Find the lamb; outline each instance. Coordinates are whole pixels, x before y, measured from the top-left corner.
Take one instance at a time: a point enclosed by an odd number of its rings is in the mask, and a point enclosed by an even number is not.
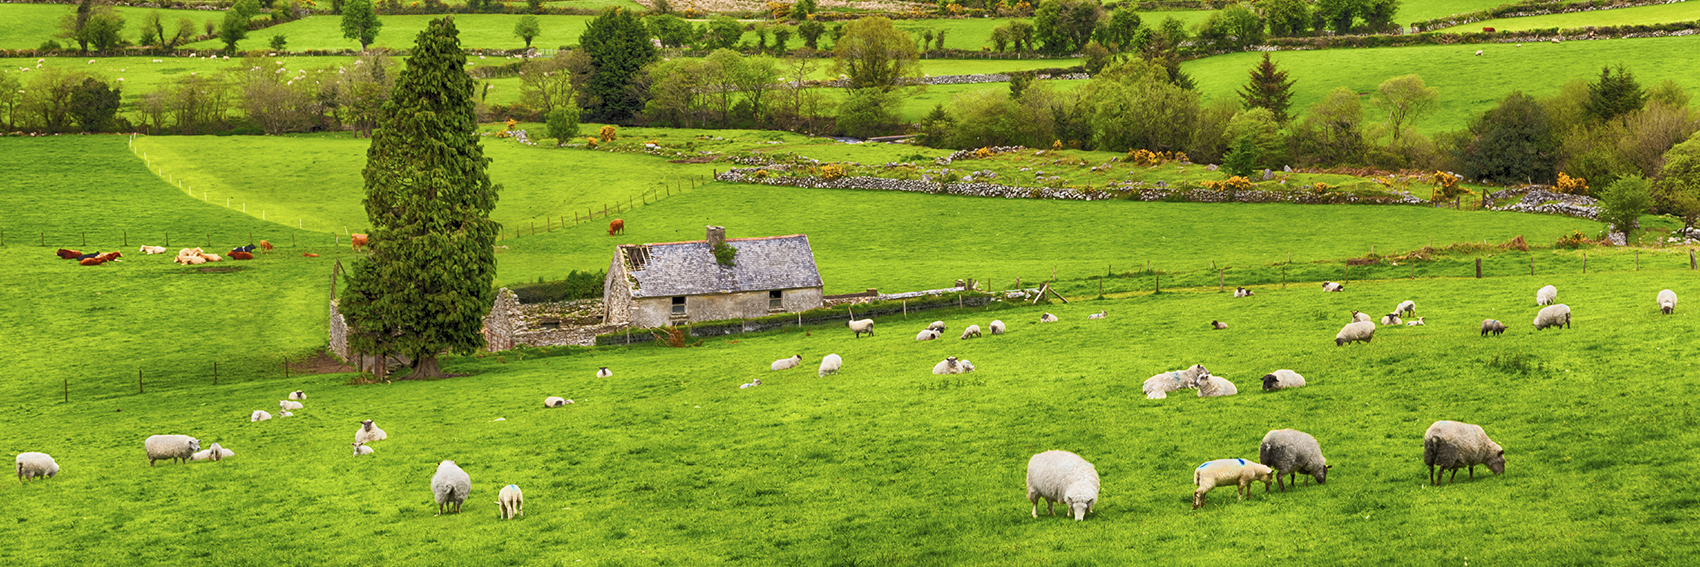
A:
[[[823,358],[817,373],[817,377],[823,377],[830,374],[835,374],[841,369],[842,363],[842,359],[840,355],[836,354],[829,354]]]
[[[1037,518],[1037,505],[1040,499],[1046,500],[1048,514],[1054,515],[1054,503],[1063,502],[1076,521],[1082,521],[1087,513],[1092,511],[1098,499],[1100,484],[1100,478],[1094,466],[1075,453],[1059,450],[1052,450],[1037,454],[1030,458],[1026,476],[1027,498],[1033,506],[1032,517]]]
[[[38,452],[26,452],[16,455],[16,470],[19,481],[32,480],[37,477],[54,478],[59,471],[59,467],[50,455]]]
[[[855,333],[855,337],[858,338],[864,333],[873,336],[874,321],[871,319],[863,319],[861,320],[855,320],[847,321],[847,326]]]
[[[1663,314],[1667,315],[1672,314],[1677,303],[1677,296],[1672,290],[1666,289],[1659,292],[1657,296],[1657,302]]]
[[[1259,450],[1259,462],[1272,468],[1275,473],[1276,484],[1284,493],[1288,486],[1295,485],[1296,474],[1303,473],[1311,476],[1319,484],[1325,483],[1329,467],[1320,450],[1320,446],[1313,436],[1293,429],[1270,430],[1263,439]],[[1282,477],[1290,475],[1284,483]]]
[[[1351,313],[1351,322],[1367,322],[1372,321],[1372,317],[1364,313],[1354,310]]]
[[[1237,298],[1244,297],[1250,297],[1255,295],[1253,291],[1242,287],[1238,287],[1234,293],[1233,297]]]
[[[776,371],[789,369],[797,367],[800,363],[801,359],[800,353],[793,356],[793,357],[777,360],[771,363],[771,370]]]
[[[504,487],[499,491],[497,503],[498,503],[500,515],[503,519],[510,520],[516,516],[523,515],[522,507],[523,505],[523,494],[518,486],[511,484]]]
[[[175,462],[188,460],[200,447],[199,440],[185,435],[155,435],[147,438],[144,444],[151,468],[156,461],[169,459]]]
[[[255,410],[250,417],[250,422],[266,421],[272,419],[272,415],[264,410]]]
[[[1224,322],[1213,320],[1211,324],[1212,329],[1217,330],[1224,330],[1228,328],[1228,325]]]
[[[1107,314],[1107,310],[1101,310],[1099,313],[1087,315],[1089,320],[1100,319],[1106,318]]]
[[[293,417],[294,415],[293,413],[286,411],[281,411],[278,415],[279,418],[288,417]]]
[[[1207,397],[1216,397],[1229,396],[1237,394],[1237,387],[1231,382],[1222,377],[1213,375],[1208,375],[1199,379],[1198,384],[1198,396],[1202,398]]]
[[[1344,285],[1336,282],[1329,281],[1322,284],[1323,290],[1325,292],[1344,292]]]
[[[368,443],[375,441],[387,439],[387,433],[383,430],[376,427],[373,421],[368,419],[361,422],[361,427],[356,431],[355,442]]]
[[[1347,325],[1336,335],[1336,343],[1338,347],[1348,343],[1360,341],[1367,343],[1371,342],[1376,327],[1375,323],[1368,321],[1359,321]]]
[[[1390,314],[1383,316],[1380,321],[1380,325],[1388,325],[1395,326],[1402,325],[1403,321],[1394,313],[1390,313]]]
[[[755,378],[751,383],[740,384],[740,389],[746,389],[752,387],[761,385],[761,382],[759,378]]]
[[[1004,323],[1000,320],[994,320],[989,325],[989,332],[993,335],[1000,335],[1005,333],[1006,327]]]
[[[357,457],[365,455],[370,455],[374,453],[373,449],[365,446],[362,442],[357,441],[350,444],[353,446],[353,456]]]
[[[166,248],[159,246],[150,246],[144,245],[140,247],[140,251],[147,255],[158,254],[163,254],[166,250]]]
[[[280,410],[285,411],[303,409],[304,405],[299,402],[283,400],[279,402],[280,406]]]
[[[936,321],[928,325],[927,329],[935,331],[941,334],[946,330],[946,326],[944,322],[940,321]]]
[[[940,333],[932,329],[925,329],[917,334],[915,340],[918,341],[927,341],[936,339],[940,337]]]
[[[1196,388],[1199,380],[1209,376],[1209,371],[1201,365],[1195,365],[1184,370],[1174,371],[1156,375],[1145,381],[1142,388],[1148,399],[1165,399],[1168,392],[1186,389]]]
[[[977,325],[969,325],[964,331],[960,339],[967,339],[971,337],[978,338],[982,336],[980,327]]]
[[[1404,322],[1406,326],[1426,326],[1425,317],[1418,317],[1417,319]]]
[[[1264,391],[1272,391],[1290,388],[1302,387],[1306,385],[1304,378],[1292,370],[1284,369],[1279,369],[1262,377]]]
[[[960,369],[960,373],[974,372],[976,368],[971,361],[964,359],[958,360],[958,366]]]
[[[461,505],[467,498],[471,488],[469,475],[451,460],[443,460],[439,466],[431,482],[431,486],[438,508],[438,516],[451,509],[453,513],[459,513]]]
[[[612,376],[612,372],[606,367],[600,367],[596,373],[596,377],[601,378],[607,378]]]
[[[951,356],[933,366],[932,373],[936,375],[960,374],[972,370],[971,366],[965,365],[966,361],[959,361],[956,357]]]
[[[304,391],[298,390],[288,394],[287,397],[288,400],[305,400],[305,396]]]
[[[208,449],[196,452],[191,455],[190,460],[195,461],[206,461],[204,460],[218,461],[236,454],[232,451],[224,448],[217,443],[213,443]]]
[[[1042,314],[1040,319],[1040,323],[1049,323],[1056,322],[1059,320],[1056,316],[1052,314],[1047,312]]]
[[[1559,327],[1570,328],[1571,320],[1571,313],[1569,307],[1564,304],[1554,304],[1543,308],[1537,315],[1534,321],[1534,328],[1538,331],[1550,327]]]
[[[1400,303],[1393,312],[1394,315],[1403,316],[1408,316],[1414,314],[1415,305],[1414,301],[1407,300]]]
[[[1490,332],[1496,336],[1502,334],[1506,329],[1505,324],[1500,321],[1492,319],[1484,319],[1481,325],[1481,336],[1487,336]]]
[[[1267,466],[1238,458],[1209,461],[1196,468],[1194,474],[1194,481],[1197,486],[1194,493],[1193,506],[1194,511],[1205,504],[1205,495],[1218,485],[1232,483],[1237,485],[1237,494],[1242,501],[1250,492],[1249,484],[1253,481],[1261,481],[1265,483],[1266,494],[1269,490],[1269,485],[1273,480],[1273,469]]]
[[[553,408],[564,407],[568,402],[563,398],[556,396],[551,396],[546,398],[543,404],[545,408]]]
[[[1448,470],[1452,471],[1451,480],[1455,481],[1456,469],[1467,467],[1473,481],[1473,466],[1485,464],[1494,474],[1503,474],[1505,464],[1503,448],[1488,437],[1483,428],[1477,425],[1451,421],[1437,421],[1429,427],[1424,436],[1424,464],[1428,466],[1431,484],[1438,486],[1440,478]],[[1438,466],[1439,475],[1435,474]]]
[[[1540,288],[1537,292],[1537,306],[1543,306],[1548,305],[1556,301],[1558,291],[1555,286],[1549,285]]]

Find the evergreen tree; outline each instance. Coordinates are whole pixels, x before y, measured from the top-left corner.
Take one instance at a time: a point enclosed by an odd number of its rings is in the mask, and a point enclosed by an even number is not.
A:
[[[1588,85],[1589,97],[1584,106],[1590,118],[1600,123],[1642,108],[1646,98],[1646,94],[1634,77],[1635,76],[1620,64],[1614,76],[1611,68],[1602,68],[1600,81]]]
[[[589,101],[588,108],[592,120],[611,122],[625,122],[645,106],[641,91],[629,87],[633,78],[642,72],[643,67],[657,58],[657,51],[649,40],[649,32],[634,13],[618,8],[609,8],[591,22],[580,37],[580,45],[590,58],[594,71],[583,88]]]
[[[1469,129],[1470,139],[1460,150],[1465,176],[1504,183],[1551,183],[1556,175],[1558,148],[1546,109],[1534,99],[1520,92],[1514,92],[1493,109],[1477,119]]]
[[[397,354],[412,356],[413,371],[407,379],[443,377],[437,358],[442,352],[470,353],[483,346],[482,319],[493,303],[492,281],[495,270],[493,244],[501,226],[488,218],[497,201],[500,187],[492,185],[478,136],[473,100],[474,81],[463,71],[466,61],[452,17],[432,20],[416,39],[412,53],[387,102],[369,148],[364,176],[366,196],[364,203],[371,223],[368,257],[354,262],[338,307],[348,320],[351,346],[360,353],[382,356]]]
[[[1223,159],[1222,169],[1235,176],[1250,178],[1256,172],[1256,164],[1263,159],[1252,136],[1243,136],[1238,139],[1234,148],[1227,153]]]
[[[341,19],[341,29],[344,38],[359,41],[363,52],[374,41],[383,24],[377,16],[371,0],[350,0],[343,7]]]
[[[1268,53],[1264,53],[1262,63],[1250,72],[1251,80],[1240,94],[1246,108],[1266,108],[1273,113],[1278,123],[1286,123],[1288,119],[1287,111],[1290,106],[1291,88],[1293,84],[1286,71],[1277,70]]]

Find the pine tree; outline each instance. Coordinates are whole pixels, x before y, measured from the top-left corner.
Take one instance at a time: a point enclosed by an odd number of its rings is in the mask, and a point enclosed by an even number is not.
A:
[[[483,346],[482,319],[493,303],[494,242],[501,228],[488,217],[497,202],[500,187],[491,184],[479,139],[472,97],[475,82],[463,71],[466,61],[452,17],[432,20],[418,36],[405,70],[399,76],[373,136],[364,173],[366,197],[364,203],[372,226],[368,239],[370,256],[354,263],[338,307],[348,320],[351,347],[360,352],[382,357],[394,354],[411,355],[414,368],[408,379],[443,377],[437,358],[442,352],[469,353]]]
[[[1613,75],[1611,68],[1603,68],[1599,81],[1588,85],[1589,97],[1585,104],[1585,109],[1590,117],[1596,121],[1603,122],[1642,108],[1646,99],[1646,94],[1632,73],[1620,64]]]
[[[1262,63],[1250,72],[1251,80],[1239,94],[1242,98],[1247,109],[1258,107],[1267,108],[1274,114],[1278,123],[1286,124],[1288,117],[1287,111],[1290,106],[1291,88],[1293,84],[1286,71],[1277,70],[1268,53],[1264,53]]]
[[[594,71],[583,88],[591,103],[587,108],[592,119],[611,122],[626,122],[645,107],[641,92],[630,88],[633,77],[643,72],[643,67],[656,59],[658,55],[650,40],[650,32],[634,13],[620,8],[608,8],[588,25],[579,40],[581,47],[590,57]],[[740,24],[737,33],[742,33]]]

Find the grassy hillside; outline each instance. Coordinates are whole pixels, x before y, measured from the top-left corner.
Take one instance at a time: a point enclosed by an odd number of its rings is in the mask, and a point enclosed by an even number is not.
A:
[[[0,49],[35,49],[48,40],[60,42],[64,46],[74,47],[74,43],[57,37],[61,18],[75,13],[76,4],[8,4],[0,4]],[[176,32],[179,18],[187,17],[196,23],[197,35],[201,32],[200,27],[206,20],[222,20],[223,13],[197,10],[165,10],[159,10],[168,35]],[[125,18],[124,38],[133,42],[140,36],[142,23],[147,14],[157,10],[150,8],[116,7],[117,12]]]
[[[264,49],[272,35],[286,35],[290,50],[331,49],[358,49],[358,42],[343,38],[339,17],[320,15],[280,24],[255,33],[240,46],[244,49]],[[524,47],[524,42],[513,34],[514,25],[523,16],[506,14],[455,15],[455,22],[460,34],[461,45],[468,48],[517,49]],[[417,34],[424,30],[429,21],[444,17],[440,15],[383,15],[383,26],[373,45],[395,49],[411,49]],[[552,49],[564,45],[574,44],[592,16],[569,16],[539,15],[542,33],[532,41],[534,47]],[[188,47],[202,49],[223,48],[217,39],[193,44]]]
[[[1487,26],[1502,31],[1513,31],[1550,28],[1575,29],[1593,26],[1615,26],[1652,24],[1700,20],[1700,7],[1683,2],[1677,3],[1597,11],[1486,20],[1436,31],[1445,32],[1476,32]]]

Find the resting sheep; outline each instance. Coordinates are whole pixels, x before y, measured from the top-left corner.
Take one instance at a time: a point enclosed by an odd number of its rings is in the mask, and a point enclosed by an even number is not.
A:
[[[303,409],[304,405],[299,402],[283,400],[280,403],[280,410],[285,411]]]
[[[545,408],[553,408],[564,407],[567,403],[566,399],[556,396],[551,396],[546,398],[543,404]]]
[[[612,372],[606,367],[600,367],[596,373],[596,377],[601,378],[607,378],[612,376]]]
[[[1320,450],[1320,446],[1313,436],[1293,429],[1270,430],[1260,443],[1259,462],[1272,468],[1274,472],[1277,486],[1285,493],[1288,486],[1295,484],[1296,474],[1302,473],[1311,476],[1319,484],[1325,483],[1329,467]],[[1284,482],[1282,476],[1293,475]]]
[[[952,356],[938,363],[933,367],[932,372],[935,375],[961,374],[973,370],[973,367],[965,361],[959,361],[956,357]]]
[[[842,363],[842,359],[840,355],[836,354],[829,354],[823,358],[817,373],[817,377],[823,377],[830,374],[835,374],[841,369]]]
[[[1408,316],[1414,314],[1415,305],[1414,301],[1407,300],[1399,304],[1393,312],[1394,315],[1401,316]]]
[[[1199,379],[1198,384],[1198,396],[1202,398],[1207,397],[1216,397],[1229,396],[1237,394],[1237,387],[1231,382],[1222,377],[1213,375],[1208,375]]]
[[[1215,330],[1224,330],[1228,328],[1228,325],[1224,322],[1213,320],[1211,323],[1211,328]]]
[[[356,441],[351,444],[353,447],[353,456],[357,457],[365,455],[370,455],[374,453],[373,449],[364,445],[363,443]]]
[[[1146,394],[1148,399],[1165,399],[1168,392],[1196,388],[1200,380],[1209,376],[1209,371],[1201,365],[1195,365],[1187,369],[1159,374],[1150,378],[1143,383],[1142,389]]]
[[[355,441],[362,443],[369,443],[374,441],[387,439],[387,434],[384,430],[377,428],[372,420],[363,420],[360,428],[356,431]]]
[[[1484,319],[1481,325],[1481,336],[1487,336],[1490,332],[1496,336],[1502,334],[1506,329],[1506,325],[1500,321],[1492,319]]]
[[[1249,486],[1252,481],[1261,481],[1265,483],[1266,494],[1269,490],[1269,485],[1272,481],[1273,469],[1264,465],[1237,458],[1208,461],[1196,468],[1194,474],[1194,481],[1196,485],[1193,502],[1193,509],[1197,509],[1205,505],[1205,495],[1218,485],[1237,484],[1237,494],[1242,501],[1250,493]]]
[[[935,331],[941,334],[946,330],[946,326],[944,322],[940,321],[936,321],[928,325],[927,329]]]
[[[1000,335],[1005,333],[1006,328],[1004,323],[1000,320],[994,320],[989,325],[989,332],[993,335]]]
[[[1304,378],[1292,370],[1284,369],[1279,369],[1262,377],[1263,386],[1263,390],[1270,391],[1292,388],[1302,387],[1306,385]]]
[[[304,391],[298,390],[288,394],[286,399],[291,400],[305,400],[305,396]]]
[[[502,519],[511,520],[516,516],[523,515],[523,494],[517,485],[510,484],[500,490],[498,496],[499,514]]]
[[[1354,310],[1351,313],[1351,322],[1367,322],[1372,321],[1372,317],[1364,313]]]
[[[771,363],[770,368],[774,371],[784,370],[794,368],[800,364],[801,358],[800,354],[797,354],[792,357],[778,360]]]
[[[1060,450],[1052,450],[1037,454],[1030,458],[1026,476],[1027,498],[1033,505],[1031,517],[1038,518],[1037,505],[1040,499],[1046,500],[1048,514],[1054,515],[1054,503],[1063,502],[1076,521],[1082,521],[1085,515],[1095,507],[1100,487],[1100,478],[1093,465],[1074,453]]]
[[[1253,291],[1242,287],[1238,287],[1234,293],[1233,297],[1237,298],[1244,297],[1250,297],[1255,295]]]
[[[1659,292],[1657,296],[1657,302],[1662,313],[1667,315],[1672,314],[1677,303],[1677,296],[1672,290],[1666,289]]]
[[[960,339],[967,339],[971,337],[978,338],[982,336],[980,327],[977,325],[969,325],[964,331]]]
[[[1348,343],[1361,341],[1367,343],[1371,342],[1376,326],[1373,322],[1367,321],[1360,321],[1345,325],[1336,337],[1336,345],[1340,346]]]
[[[1100,319],[1106,318],[1107,314],[1107,310],[1101,310],[1099,313],[1087,315],[1089,320]]]
[[[1344,292],[1344,285],[1336,282],[1329,281],[1322,283],[1323,291],[1328,292]]]
[[[223,448],[219,443],[213,443],[208,449],[196,452],[189,458],[193,461],[204,461],[206,460],[217,461],[236,455],[233,451]]]
[[[253,422],[266,421],[272,419],[272,415],[264,410],[255,410],[250,417],[250,421]]]
[[[174,462],[185,461],[191,458],[194,453],[200,449],[199,440],[185,435],[155,435],[147,438],[144,444],[150,466],[154,466],[156,461],[169,459]]]
[[[1543,306],[1548,305],[1556,301],[1558,291],[1555,286],[1549,285],[1540,288],[1537,292],[1537,306]]]
[[[432,479],[431,486],[438,508],[438,517],[451,508],[453,513],[459,513],[461,505],[468,497],[470,490],[470,476],[451,460],[443,460]]]
[[[1380,324],[1386,326],[1395,326],[1402,325],[1403,321],[1395,314],[1391,313],[1384,316],[1380,319]]]
[[[861,320],[852,320],[847,322],[847,326],[855,333],[855,337],[858,338],[864,333],[873,336],[874,321],[871,319],[863,319]]]
[[[1477,425],[1451,421],[1436,421],[1424,434],[1424,464],[1429,467],[1430,482],[1438,487],[1440,477],[1448,470],[1453,471],[1450,480],[1455,481],[1456,469],[1467,467],[1472,481],[1474,465],[1485,465],[1495,474],[1503,474],[1505,464],[1503,447],[1488,438],[1483,428]],[[1435,474],[1438,466],[1439,475]]]
[[[932,329],[924,329],[917,334],[915,338],[916,341],[927,341],[937,339],[940,337],[940,333]]]
[[[1056,316],[1052,314],[1047,312],[1042,314],[1040,319],[1040,323],[1049,323],[1056,322],[1059,320]]]
[[[59,471],[59,467],[50,455],[38,452],[25,452],[17,455],[15,460],[17,476],[21,484],[24,480],[32,480],[37,477],[54,478]]]
[[[140,247],[140,251],[147,255],[158,254],[165,254],[166,248],[159,246],[150,246],[144,245]]]
[[[1564,304],[1554,304],[1541,309],[1534,321],[1534,328],[1538,331],[1550,327],[1559,327],[1570,328],[1571,318],[1571,312],[1568,306]]]
[[[1404,322],[1406,326],[1426,326],[1425,317],[1418,317],[1417,319]]]

